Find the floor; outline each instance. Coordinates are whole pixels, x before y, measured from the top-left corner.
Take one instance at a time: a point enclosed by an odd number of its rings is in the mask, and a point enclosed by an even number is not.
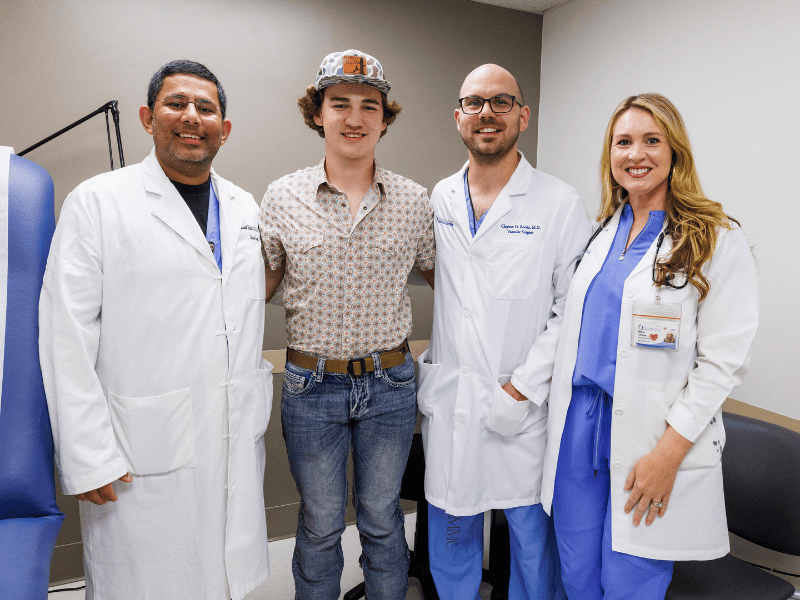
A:
[[[266,582],[247,596],[245,600],[294,600],[294,585],[291,573],[291,561],[294,545],[294,538],[269,542],[269,550],[272,575]],[[345,563],[342,579],[340,600],[346,591],[364,580],[358,562],[360,551],[360,545],[356,526],[348,526],[342,540]],[[51,588],[48,600],[85,600],[85,590],[51,593],[55,590],[79,587],[84,582],[81,581]],[[416,513],[406,514],[406,537],[410,547],[413,547]],[[407,600],[422,600],[421,592],[416,580],[410,579]],[[482,600],[490,600],[491,587],[483,583],[480,591]]]

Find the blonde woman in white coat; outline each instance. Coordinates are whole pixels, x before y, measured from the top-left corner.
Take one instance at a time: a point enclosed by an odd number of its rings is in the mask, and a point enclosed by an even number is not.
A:
[[[600,226],[588,246],[569,289],[549,402],[548,437],[543,483],[543,507],[554,514],[565,586],[570,600],[663,600],[671,578],[673,560],[706,560],[720,557],[729,551],[720,460],[725,438],[720,406],[744,375],[758,319],[757,279],[753,256],[738,223],[724,213],[720,204],[705,198],[699,183],[683,121],[670,100],[653,93],[627,98],[617,107],[607,127],[601,162],[603,193]]]

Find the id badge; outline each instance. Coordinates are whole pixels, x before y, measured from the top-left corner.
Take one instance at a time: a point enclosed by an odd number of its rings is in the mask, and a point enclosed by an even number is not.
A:
[[[645,348],[674,351],[678,350],[680,328],[682,308],[681,304],[673,303],[662,303],[657,295],[655,301],[651,302],[645,301],[634,301],[633,306],[631,346]]]

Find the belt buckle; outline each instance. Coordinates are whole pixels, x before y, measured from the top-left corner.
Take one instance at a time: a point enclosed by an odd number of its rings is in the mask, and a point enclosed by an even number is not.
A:
[[[347,369],[347,373],[354,377],[360,376],[364,376],[366,373],[366,363],[365,358],[360,358],[358,359],[353,359],[348,362]],[[356,374],[354,371],[354,364],[359,364],[361,373]]]

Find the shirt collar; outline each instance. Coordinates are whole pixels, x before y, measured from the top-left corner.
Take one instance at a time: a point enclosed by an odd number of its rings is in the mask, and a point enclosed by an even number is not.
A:
[[[328,181],[325,169],[325,160],[324,158],[313,168],[312,175],[312,181],[316,190],[318,190],[320,185],[325,184],[330,187],[332,187]],[[376,183],[379,187],[381,193],[384,193],[384,188],[385,184],[388,179],[388,172],[379,166],[376,160],[374,166],[373,187]]]

